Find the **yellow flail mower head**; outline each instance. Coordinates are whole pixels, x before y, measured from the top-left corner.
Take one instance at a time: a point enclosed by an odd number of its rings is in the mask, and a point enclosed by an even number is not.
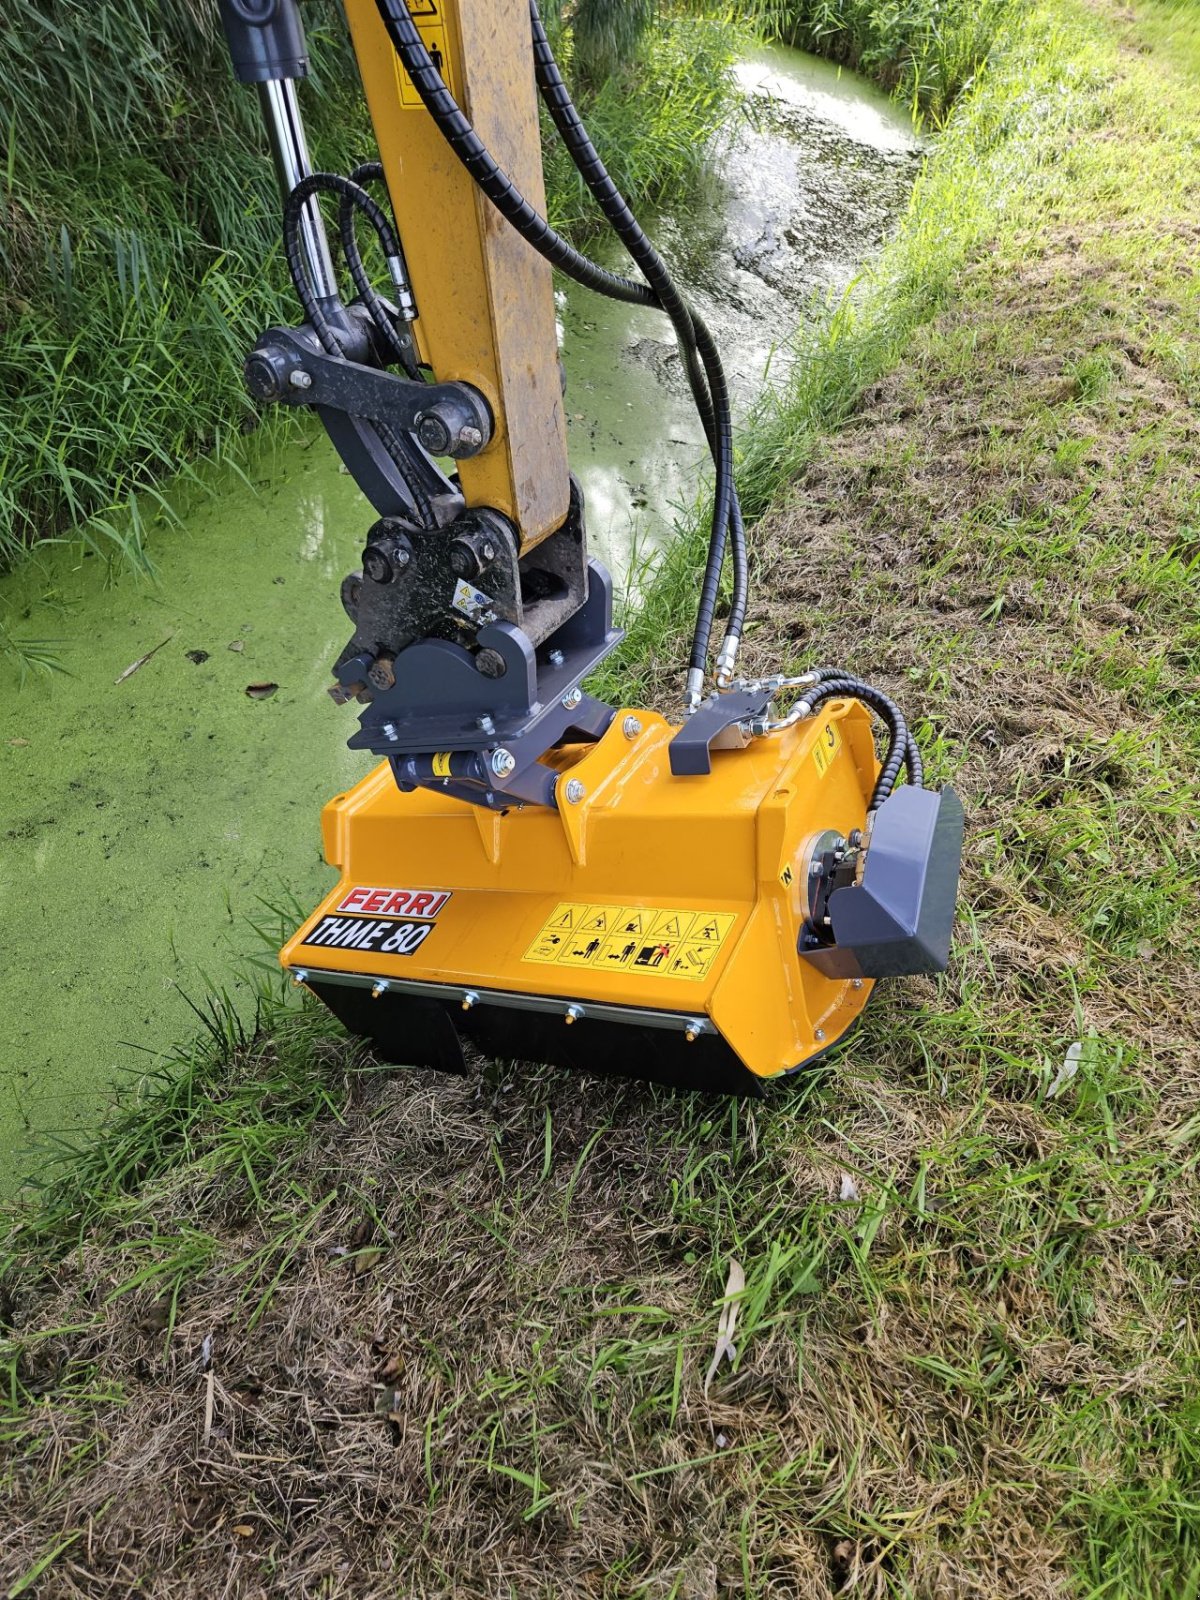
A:
[[[403,793],[387,763],[325,809],[325,851],[341,873],[337,886],[283,950],[283,964],[386,1059],[462,1072],[465,1050],[652,1079],[686,1087],[749,1094],[830,1048],[853,1026],[877,978],[944,967],[953,917],[963,812],[953,794],[905,786],[868,812],[879,769],[869,716],[857,700],[841,693],[776,733],[756,738],[730,723],[707,744],[703,733],[747,693],[735,690],[675,728],[653,713],[618,709],[594,741],[563,743],[541,767],[551,775],[558,805],[488,810],[424,785]]]
[[[390,1061],[462,1071],[467,1050],[749,1094],[835,1045],[857,1018],[876,979],[945,967],[952,928],[962,828],[958,799],[924,789],[920,757],[902,713],[885,694],[837,668],[749,681],[735,675],[749,584],[746,542],[734,479],[728,392],[717,347],[610,180],[571,103],[532,0],[344,1],[381,156],[347,176],[311,171],[294,86],[308,64],[296,1],[219,0],[237,74],[258,87],[284,195],[284,249],[305,320],[263,333],[246,361],[246,382],[259,401],[314,408],[375,511],[361,563],[341,589],[355,631],[334,666],[334,699],[363,707],[351,745],[384,760],[324,812],[325,853],[340,881],[281,951],[284,967]],[[611,707],[580,687],[618,643],[608,573],[588,555],[582,494],[568,471],[551,268],[624,303],[657,308],[670,320],[712,454],[714,509],[680,716]],[[638,271],[625,278],[583,257],[544,220],[537,94],[569,154]],[[335,197],[343,256],[357,293],[345,304],[317,204]],[[369,280],[354,229],[372,228],[391,275],[386,297]],[[713,619],[725,593],[724,638],[710,665]],[[878,757],[871,716],[883,722],[887,743]]]

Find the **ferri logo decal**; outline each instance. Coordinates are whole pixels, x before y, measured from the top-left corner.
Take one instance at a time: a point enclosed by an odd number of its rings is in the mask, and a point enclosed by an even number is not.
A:
[[[395,916],[435,918],[451,898],[451,891],[439,891],[383,888],[362,886],[351,889],[339,903],[336,909],[342,912],[354,912],[377,916]]]
[[[451,898],[451,891],[418,890],[358,886],[348,891],[337,905],[335,914],[324,914],[303,940],[304,945],[356,950],[380,954],[405,956],[414,954],[433,931],[435,919]]]

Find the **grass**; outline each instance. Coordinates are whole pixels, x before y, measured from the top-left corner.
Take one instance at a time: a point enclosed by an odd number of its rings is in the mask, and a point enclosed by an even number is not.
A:
[[[0,1474],[11,1512],[0,1533],[0,1575],[10,1594],[592,1595],[608,1600],[706,1596],[1153,1600],[1200,1594],[1200,1327],[1196,1324],[1199,641],[1192,587],[1200,550],[1195,151],[1200,30],[1190,9],[1042,1],[1008,29],[929,160],[901,232],[848,304],[832,308],[791,388],[767,402],[742,444],[760,583],[746,643],[751,665],[839,656],[922,712],[921,736],[939,779],[954,775],[969,815],[962,918],[952,974],[881,991],[851,1044],[753,1109],[505,1063],[464,1081],[384,1071],[322,1015],[265,997],[253,1027],[217,1003],[204,1039],[117,1108],[104,1131],[14,1214],[0,1264]],[[683,550],[661,572],[609,689],[663,695],[695,588]],[[732,1358],[706,1383],[733,1261],[743,1270]]]
[[[133,0],[61,14],[43,0],[17,0],[0,25],[0,95],[6,135],[0,199],[0,568],[32,544],[70,529],[99,554],[137,568],[149,566],[145,523],[170,509],[154,485],[188,468],[199,452],[238,455],[242,431],[257,420],[240,378],[242,358],[263,326],[295,315],[279,248],[278,204],[252,95],[233,82],[211,5],[169,0],[152,27]],[[584,98],[622,182],[643,199],[685,186],[696,173],[703,144],[731,107],[732,25],[687,15],[667,17],[638,47],[634,60]],[[321,0],[305,13],[315,72],[302,92],[317,164],[345,171],[371,150],[372,140],[338,6]],[[584,232],[590,215],[572,168],[558,160],[548,173],[554,219],[572,231]]]

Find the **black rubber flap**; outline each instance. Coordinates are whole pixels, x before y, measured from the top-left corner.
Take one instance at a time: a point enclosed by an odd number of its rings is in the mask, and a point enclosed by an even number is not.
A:
[[[452,1001],[386,993],[375,1000],[367,988],[308,980],[309,987],[352,1033],[370,1040],[380,1058],[399,1065],[422,1066],[461,1074],[465,1069],[463,1043],[492,1058],[551,1063],[574,1071],[659,1082],[677,1088],[745,1097],[762,1097],[763,1084],[716,1034],[703,1034],[689,1044],[683,1033],[638,1023],[582,1018],[568,1025],[561,1016],[510,1008],[481,1001],[467,1011]]]

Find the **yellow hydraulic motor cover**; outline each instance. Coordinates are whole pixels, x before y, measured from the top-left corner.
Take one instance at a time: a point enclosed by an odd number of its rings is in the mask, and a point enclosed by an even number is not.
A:
[[[878,769],[868,712],[847,698],[772,738],[712,752],[710,774],[686,778],[671,773],[667,747],[677,730],[656,713],[620,709],[598,742],[549,752],[542,760],[557,769],[557,806],[490,811],[429,789],[401,792],[386,762],[324,808],[325,857],[341,873],[337,885],[280,953],[284,966],[388,1060],[464,1071],[464,1045],[501,1058],[538,1061],[747,1095],[828,1049],[850,1029],[869,995],[871,979],[824,970],[800,949],[814,912],[809,884],[824,841],[844,844],[864,823]]]

